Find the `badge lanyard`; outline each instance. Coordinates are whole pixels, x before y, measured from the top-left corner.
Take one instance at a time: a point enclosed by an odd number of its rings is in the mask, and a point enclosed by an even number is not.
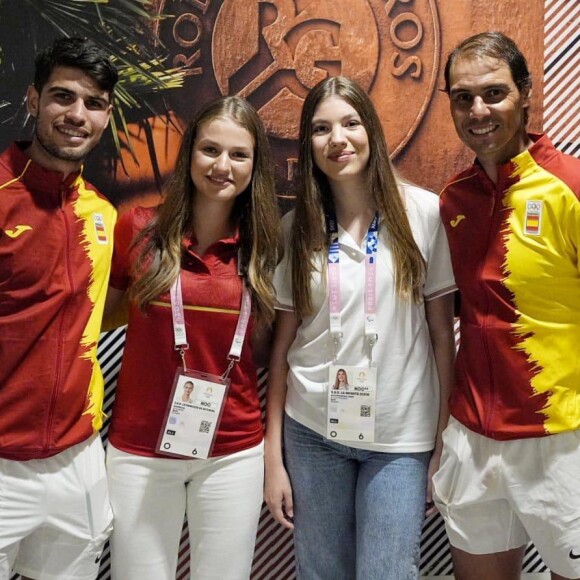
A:
[[[205,459],[210,456],[223,410],[230,382],[228,376],[233,367],[240,358],[251,314],[251,295],[244,283],[243,288],[240,312],[232,343],[227,357],[229,364],[222,376],[211,375],[206,372],[186,369],[185,352],[189,347],[186,334],[185,318],[180,274],[170,289],[174,339],[174,346],[181,356],[183,368],[177,367],[171,394],[156,449],[158,453],[178,457],[198,458]]]
[[[376,212],[367,232],[365,258],[365,295],[364,300],[365,322],[365,340],[368,346],[369,354],[369,363],[372,363],[372,350],[378,339],[376,320],[376,266],[378,247],[378,234],[379,216]],[[340,261],[337,217],[333,214],[329,219],[329,227],[331,238],[327,262],[329,294],[330,330],[334,345],[334,360],[336,361],[340,340],[343,336],[342,331],[341,303],[340,294]]]
[[[181,357],[184,371],[187,372],[187,368],[185,358],[185,351],[189,349],[189,345],[187,341],[181,282],[181,275],[179,274],[176,280],[172,285],[170,289],[170,296],[172,311],[174,338],[174,347],[179,353]],[[242,297],[239,317],[230,349],[227,358],[229,362],[228,366],[221,378],[226,379],[236,362],[240,360],[241,353],[245,337],[251,314],[251,295],[244,282],[243,284]]]

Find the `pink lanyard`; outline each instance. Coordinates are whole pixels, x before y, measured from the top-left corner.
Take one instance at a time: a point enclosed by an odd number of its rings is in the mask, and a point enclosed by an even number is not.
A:
[[[365,337],[369,350],[369,360],[372,361],[372,350],[378,339],[376,324],[376,264],[378,248],[378,231],[379,217],[377,212],[369,227],[366,238],[365,275],[365,296],[364,300],[365,322]],[[331,237],[327,262],[329,289],[330,332],[333,339],[335,349],[334,358],[336,359],[339,343],[343,335],[342,330],[340,288],[340,261],[338,231],[338,224],[336,218],[333,214],[328,220]]]
[[[170,296],[172,312],[174,339],[174,348],[179,351],[182,361],[184,371],[187,371],[185,359],[185,350],[189,350],[189,345],[187,341],[181,283],[181,276],[180,273],[170,288]],[[235,363],[240,360],[241,353],[251,314],[251,295],[244,282],[243,284],[241,304],[239,317],[230,349],[227,358],[229,361],[228,367],[222,377],[222,379],[226,379]]]

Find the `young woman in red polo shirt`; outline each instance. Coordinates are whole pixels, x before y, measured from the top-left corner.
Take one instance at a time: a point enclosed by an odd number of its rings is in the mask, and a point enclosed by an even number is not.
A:
[[[114,304],[126,291],[130,300],[129,323],[109,435],[108,475],[116,528],[112,540],[112,577],[127,580],[174,580],[183,521],[187,513],[190,537],[192,578],[243,579],[249,576],[262,497],[263,473],[263,433],[258,394],[255,355],[261,333],[253,330],[267,328],[274,316],[272,278],[277,252],[278,213],[267,138],[256,111],[241,97],[224,97],[207,105],[195,116],[184,135],[175,171],[169,182],[164,203],[157,209],[137,208],[121,216],[116,229],[110,300]],[[188,403],[181,400],[186,382],[194,383]]]

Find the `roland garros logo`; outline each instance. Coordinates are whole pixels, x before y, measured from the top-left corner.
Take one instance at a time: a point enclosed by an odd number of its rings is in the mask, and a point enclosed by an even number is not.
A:
[[[209,83],[221,94],[235,94],[248,98],[258,110],[271,136],[284,140],[295,140],[298,135],[298,121],[305,94],[319,81],[329,75],[341,74],[357,80],[370,94],[384,124],[392,156],[396,156],[410,140],[425,114],[433,92],[439,66],[440,34],[436,0],[184,0],[180,2],[157,0],[157,11],[168,17],[158,24],[163,41],[171,49],[174,65],[184,67],[186,74],[197,79],[196,87]],[[188,91],[188,99],[197,99],[193,91]]]

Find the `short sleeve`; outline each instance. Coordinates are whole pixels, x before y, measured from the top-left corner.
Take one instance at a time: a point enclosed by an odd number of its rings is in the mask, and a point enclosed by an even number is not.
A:
[[[439,219],[429,244],[426,278],[423,293],[426,302],[455,291],[456,287],[451,263],[449,247],[447,237],[441,220]]]
[[[121,290],[126,290],[130,284],[130,248],[134,235],[135,208],[122,214],[118,220],[115,228],[114,237],[114,248],[112,262],[110,279],[109,283],[111,287]]]
[[[290,249],[290,234],[294,217],[294,210],[284,216],[282,220],[282,227],[284,243],[284,257],[278,265],[275,271],[273,282],[276,293],[276,299],[275,308],[279,310],[284,310],[293,311],[292,280],[292,271]]]

